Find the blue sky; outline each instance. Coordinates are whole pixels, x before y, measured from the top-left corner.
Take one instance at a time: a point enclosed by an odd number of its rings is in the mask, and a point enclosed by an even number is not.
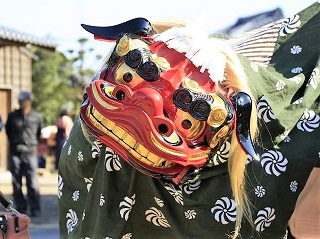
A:
[[[103,26],[117,24],[135,17],[144,17],[151,21],[157,21],[175,19],[179,19],[191,21],[199,21],[200,18],[207,25],[209,30],[217,30],[232,25],[240,17],[245,17],[280,7],[287,18],[315,2],[315,0],[255,0],[229,0],[219,1],[219,5],[214,5],[215,1],[209,0],[162,0],[157,2],[153,0],[123,0],[119,1],[101,0],[56,0],[52,1],[34,0],[3,0],[1,6],[0,25],[14,29],[25,33],[44,38],[48,37],[54,40],[58,45],[58,50],[63,51],[70,49],[74,49],[78,46],[77,39],[84,37],[92,39],[92,35],[83,30],[80,24],[96,25]],[[104,43],[96,41],[90,41],[88,47],[95,48],[97,53],[103,54],[105,47]]]

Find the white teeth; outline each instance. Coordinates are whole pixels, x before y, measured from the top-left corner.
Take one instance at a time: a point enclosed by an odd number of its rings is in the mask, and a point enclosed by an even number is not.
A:
[[[162,158],[149,151],[131,135],[122,128],[112,121],[108,119],[101,114],[91,105],[87,108],[87,114],[90,121],[100,130],[110,137],[117,141],[135,158],[145,164],[151,166],[162,168],[166,168],[170,167],[174,165],[173,163]],[[173,134],[167,138],[169,142],[176,141],[177,135]]]

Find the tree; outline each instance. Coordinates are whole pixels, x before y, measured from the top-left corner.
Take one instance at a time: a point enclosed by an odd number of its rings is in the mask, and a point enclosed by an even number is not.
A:
[[[92,52],[93,48],[86,49],[85,44],[88,39],[82,38],[77,41],[80,45],[80,49],[76,51],[72,49],[67,52],[68,57],[62,53],[57,51],[51,51],[38,47],[32,47],[31,50],[39,59],[33,63],[32,68],[33,92],[35,97],[34,102],[35,108],[43,114],[45,124],[48,125],[54,124],[62,108],[67,104],[72,105],[71,114],[73,118],[79,113],[79,109],[81,104],[85,86],[90,82],[94,72],[90,69],[85,69],[84,62],[88,53]],[[100,55],[96,57],[99,59]]]
[[[61,107],[65,102],[69,100],[70,94],[69,95],[70,90],[68,86],[68,81],[67,76],[68,72],[67,67],[68,60],[62,53],[55,51],[56,52],[51,51],[41,48],[37,47],[33,47],[32,50],[34,54],[38,56],[39,60],[33,62],[32,69],[32,75],[33,85],[32,90],[34,94],[34,104],[35,108],[42,113],[44,117],[44,121],[46,125],[55,124],[55,121],[59,113]]]
[[[92,47],[88,49],[87,50],[85,44],[87,43],[88,39],[84,38],[81,38],[77,40],[80,46],[80,47],[78,51],[74,51],[73,49],[68,50],[69,56],[69,60],[68,65],[69,63],[70,75],[69,74],[68,78],[70,81],[71,86],[73,90],[73,93],[75,97],[73,102],[76,110],[80,109],[80,104],[81,104],[85,86],[90,82],[92,77],[94,73],[93,70],[89,69],[85,69],[84,64],[86,57],[89,53],[93,51]],[[74,114],[78,114],[77,110]]]

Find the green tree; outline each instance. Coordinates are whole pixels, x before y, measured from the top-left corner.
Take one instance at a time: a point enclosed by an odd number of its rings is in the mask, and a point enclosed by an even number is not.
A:
[[[84,65],[87,55],[93,51],[93,48],[86,48],[86,44],[89,39],[83,38],[78,39],[79,47],[78,52],[72,49],[68,50],[69,60],[68,65],[69,63],[69,74],[68,78],[72,87],[75,98],[74,97],[73,103],[75,107],[76,113],[74,110],[73,114],[78,114],[78,110],[82,101],[85,86],[90,82],[94,73],[93,69],[85,69]],[[97,56],[97,60],[98,58],[100,56]]]
[[[85,69],[84,63],[88,54],[94,50],[92,48],[86,49],[86,45],[87,39],[83,38],[78,40],[80,47],[78,51],[72,49],[67,52],[66,55],[58,51],[52,51],[38,47],[32,47],[31,50],[38,58],[38,60],[33,62],[32,68],[33,92],[35,97],[34,104],[35,108],[42,113],[44,117],[45,125],[49,125],[54,124],[62,108],[67,104],[72,106],[71,111],[71,116],[75,117],[78,113],[81,104],[85,86],[90,82],[94,72],[90,69]],[[102,57],[96,56],[97,60]]]
[[[33,47],[32,50],[34,54],[38,57],[37,61],[33,62],[32,69],[32,75],[33,85],[32,90],[34,94],[34,104],[35,108],[43,114],[44,118],[45,125],[55,124],[56,119],[60,112],[61,107],[67,102],[72,99],[72,95],[70,95],[69,80],[67,79],[68,71],[67,67],[68,59],[61,53],[57,51],[51,51],[41,48],[37,47]]]

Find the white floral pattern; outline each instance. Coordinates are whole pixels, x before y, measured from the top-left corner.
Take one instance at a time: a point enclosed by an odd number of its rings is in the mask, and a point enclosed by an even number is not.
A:
[[[67,152],[67,155],[71,155],[72,149],[72,145],[69,145]]]
[[[101,148],[102,144],[102,142],[98,140],[94,140],[93,143],[91,150],[91,155],[93,159],[97,159],[100,155]]]
[[[69,209],[67,214],[66,215],[67,220],[66,225],[68,234],[70,234],[74,229],[78,222],[78,218],[76,214],[76,212],[71,209]]]
[[[264,196],[266,192],[264,188],[265,187],[258,185],[260,186],[255,187],[254,190],[256,196],[261,198],[262,197]]]
[[[253,71],[258,72],[259,70],[259,65],[255,62],[251,62],[250,65]]]
[[[63,181],[63,177],[62,179],[61,175],[58,175],[58,198],[60,199],[62,196],[62,190],[64,185]]]
[[[89,192],[93,182],[93,178],[84,178],[84,180],[87,186],[87,191]]]
[[[275,119],[275,117],[272,110],[267,101],[264,95],[263,97],[261,97],[257,105],[258,114],[258,118],[260,119],[264,119],[262,120],[267,123]]]
[[[154,197],[155,202],[156,202],[159,207],[163,207],[164,205],[164,204],[163,200],[160,199],[156,197]]]
[[[132,233],[128,233],[124,235],[120,238],[123,239],[131,239],[132,237]]]
[[[316,114],[313,110],[305,110],[303,115],[297,124],[297,128],[302,131],[305,131],[310,133],[314,131],[315,129],[319,127],[320,123],[320,116]]]
[[[215,206],[211,208],[211,211],[214,215],[214,219],[219,222],[223,224],[227,224],[236,220],[236,205],[234,200],[227,197],[222,197],[222,198],[216,201]]]
[[[211,164],[214,166],[224,163],[228,160],[229,156],[230,146],[230,142],[228,141],[226,141],[219,149],[214,156],[210,159],[208,167],[209,166],[211,166]]]
[[[80,161],[80,162],[84,160],[84,157],[82,151],[79,151],[78,154],[78,159],[77,157],[78,161]]]
[[[284,89],[286,85],[286,84],[283,80],[279,80],[276,84],[276,89],[279,91]]]
[[[286,171],[286,167],[288,163],[288,160],[284,157],[280,151],[270,150],[265,153],[261,155],[261,164],[267,174],[272,175],[279,176],[281,173]]]
[[[287,19],[283,21],[282,25],[279,31],[279,35],[281,36],[285,36],[294,32],[300,27],[301,23],[299,15],[294,15],[293,17],[287,18]]]
[[[183,184],[178,186],[187,194],[191,194],[192,193],[196,190],[200,188],[201,180],[191,181],[190,180]]]
[[[105,204],[105,197],[101,194],[100,193],[100,198],[99,205],[102,206]]]
[[[300,98],[292,103],[293,104],[301,104],[303,99],[303,97]]]
[[[146,216],[146,220],[153,223],[154,225],[159,226],[166,227],[170,227],[170,225],[169,223],[161,211],[154,207],[149,208],[151,209],[146,210],[145,214]]]
[[[80,196],[80,194],[79,190],[77,190],[73,192],[72,197],[73,201],[78,201],[78,200]]]
[[[173,184],[169,183],[165,183],[164,185],[166,189],[167,189],[170,194],[171,195],[172,195],[177,203],[183,205],[183,197],[181,191],[177,190]]]
[[[309,79],[308,84],[310,84],[313,89],[316,89],[318,86],[320,82],[320,72],[319,68],[315,68],[311,74],[310,78]]]
[[[275,209],[268,207],[267,207],[258,212],[256,220],[254,222],[256,230],[256,231],[261,232],[265,230],[266,228],[270,226],[272,221],[274,220],[276,216],[275,213]]]
[[[298,45],[296,45],[292,46],[292,48],[290,50],[291,54],[297,55],[298,54],[302,52],[302,47]]]
[[[117,171],[121,169],[121,165],[119,157],[119,155],[110,148],[108,147],[106,147],[105,160],[105,166],[107,171]]]
[[[296,192],[298,187],[298,185],[297,181],[292,181],[290,184],[290,189],[292,192]]]
[[[120,202],[119,206],[120,210],[120,214],[121,218],[125,219],[127,221],[129,217],[130,211],[131,213],[132,208],[135,203],[135,199],[136,195],[134,193],[131,197],[127,197],[127,195],[122,202]]]
[[[303,72],[303,71],[302,67],[296,67],[291,69],[291,73],[294,73],[295,74]]]
[[[188,210],[185,212],[185,216],[187,220],[188,218],[190,220],[195,218],[196,216],[196,214],[195,210]]]
[[[290,131],[287,131],[283,132],[280,136],[280,138],[285,142],[290,142],[291,139],[290,138],[288,135],[289,135]]]

